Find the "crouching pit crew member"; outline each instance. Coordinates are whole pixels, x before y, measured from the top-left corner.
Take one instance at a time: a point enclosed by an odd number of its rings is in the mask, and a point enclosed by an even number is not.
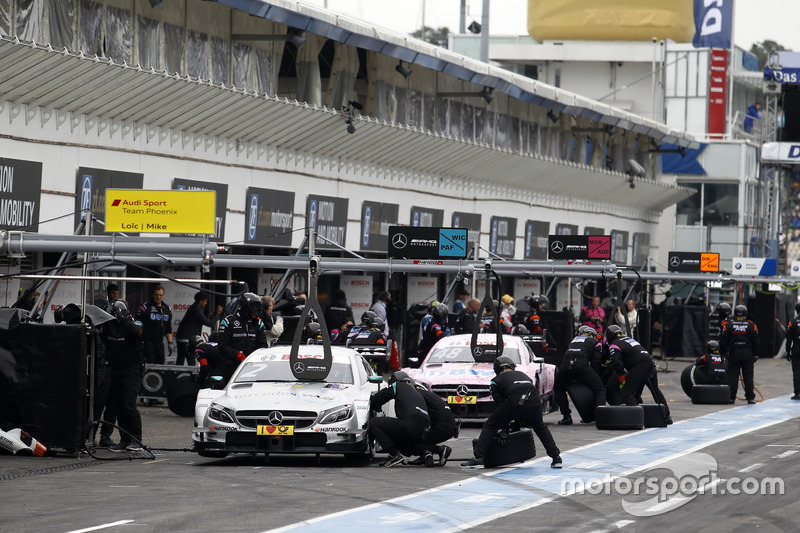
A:
[[[578,329],[578,334],[572,339],[562,359],[554,384],[554,395],[563,417],[557,424],[568,425],[573,423],[567,395],[567,387],[571,382],[576,381],[587,386],[594,393],[594,407],[601,406],[606,403],[606,393],[604,384],[593,367],[602,357],[602,345],[597,338],[597,332],[591,327],[583,325]]]
[[[382,406],[390,400],[395,400],[395,411],[397,418],[383,416],[373,417],[369,423],[369,430],[372,436],[390,457],[381,466],[391,467],[403,464],[406,456],[413,455],[421,441],[423,433],[430,425],[430,420],[425,399],[413,386],[410,379],[406,373],[398,371],[392,374],[389,380],[389,386],[379,391],[372,396],[370,402],[370,409],[374,411],[380,411]]]
[[[474,458],[461,464],[462,467],[470,468],[479,467],[484,464],[484,457],[498,431],[505,429],[513,422],[521,426],[526,425],[530,426],[544,446],[548,456],[552,458],[551,468],[562,468],[562,462],[559,450],[548,427],[544,424],[541,409],[541,401],[535,385],[528,375],[515,369],[515,363],[510,357],[501,355],[494,360],[495,377],[490,382],[490,392],[497,407],[485,422],[478,439],[474,446]]]
[[[419,454],[419,458],[408,463],[410,465],[425,465],[426,467],[441,466],[445,465],[452,451],[451,447],[440,443],[445,442],[456,435],[457,427],[455,416],[443,398],[428,390],[421,382],[411,381],[416,389],[425,400],[430,419],[430,427],[423,432],[422,438],[417,447],[416,453]],[[399,371],[394,374],[402,374],[409,378],[405,372]],[[438,462],[434,461],[433,453],[438,456]]]

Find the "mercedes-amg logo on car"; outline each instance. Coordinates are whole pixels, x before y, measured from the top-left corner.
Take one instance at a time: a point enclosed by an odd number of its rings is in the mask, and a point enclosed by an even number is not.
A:
[[[469,388],[465,385],[463,384],[456,387],[456,394],[459,396],[463,397],[468,395],[469,393]]]
[[[479,347],[481,346],[476,346],[473,350],[473,354],[476,356],[481,356],[483,353],[483,348]]]
[[[293,366],[293,370],[297,373],[302,373],[305,369],[305,365],[301,362],[295,362]]]
[[[669,263],[670,261],[670,266],[675,267],[679,266],[681,264],[681,260],[679,256],[674,256],[670,258]]]
[[[268,414],[267,418],[270,424],[273,425],[280,425],[283,421],[283,416],[281,412],[277,411],[273,411]]]
[[[395,248],[401,249],[405,247],[408,243],[407,238],[404,234],[398,232],[392,239],[392,243]]]
[[[564,250],[564,246],[562,242],[560,241],[554,241],[551,245],[551,250],[555,253],[560,253]]]

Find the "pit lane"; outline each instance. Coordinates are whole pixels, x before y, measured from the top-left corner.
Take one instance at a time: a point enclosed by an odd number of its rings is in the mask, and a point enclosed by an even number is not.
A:
[[[798,510],[792,495],[797,486],[797,454],[787,452],[800,451],[798,432],[800,402],[790,402],[791,374],[786,360],[760,360],[756,367],[756,384],[766,399],[798,412],[772,424],[758,412],[774,408],[771,404],[725,406],[693,405],[679,387],[680,370],[689,362],[671,361],[671,372],[658,375],[676,422],[673,426],[638,432],[598,431],[591,425],[556,426],[557,413],[544,417],[564,455],[564,470],[551,470],[537,440],[538,458],[523,469],[470,471],[459,469],[457,463],[471,456],[471,439],[479,433],[476,427],[463,427],[460,438],[451,442],[454,452],[446,468],[402,467],[387,469],[377,466],[380,459],[358,463],[339,456],[270,456],[244,456],[215,460],[180,451],[158,451],[189,447],[192,419],[179,418],[163,407],[141,407],[146,445],[154,448],[155,458],[146,460],[98,461],[87,456],[30,458],[0,456],[1,529],[52,532],[81,531],[264,531],[292,526],[295,531],[321,530],[301,523],[316,519],[329,533],[340,527],[358,531],[352,509],[362,509],[372,531],[447,531],[456,527],[478,531],[518,531],[534,527],[562,531],[634,530],[654,527],[666,531],[707,526],[716,531],[721,524],[735,524],[785,531]],[[575,494],[563,497],[552,495],[544,478],[587,471],[586,458],[577,456],[593,448],[602,460],[626,439],[652,440],[678,438],[655,447],[668,455],[680,453],[675,443],[684,441],[683,431],[699,427],[691,419],[716,413],[738,420],[752,420],[754,431],[746,426],[732,438],[714,432],[688,447],[710,454],[719,464],[719,476],[782,477],[785,481],[785,495],[700,494],[690,502],[664,514],[647,517],[633,516],[623,510],[619,494]],[[501,489],[480,489],[487,481],[508,490],[523,491],[526,505],[509,507]],[[429,505],[453,517],[432,519],[420,505]],[[641,456],[640,461],[619,467],[621,471],[645,467],[653,461]],[[480,517],[459,516],[458,505],[466,505]],[[640,445],[623,445],[632,450],[620,458],[636,459]],[[453,493],[440,500],[443,485]],[[526,483],[514,478],[524,474],[523,479],[545,477]]]

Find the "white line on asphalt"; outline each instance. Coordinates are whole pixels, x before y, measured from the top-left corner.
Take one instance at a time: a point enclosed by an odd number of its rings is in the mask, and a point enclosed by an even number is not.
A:
[[[135,521],[133,520],[121,520],[116,522],[104,524],[78,530],[74,530],[66,533],[82,533],[104,529],[117,526],[126,524]]]
[[[789,450],[787,451],[772,457],[774,459],[784,458],[794,454],[798,453],[798,450]]]
[[[612,524],[612,525],[620,529],[635,522],[634,520],[622,520]]]
[[[764,463],[755,463],[747,467],[743,468],[738,471],[740,473],[746,473],[756,469],[762,466],[764,466]]]

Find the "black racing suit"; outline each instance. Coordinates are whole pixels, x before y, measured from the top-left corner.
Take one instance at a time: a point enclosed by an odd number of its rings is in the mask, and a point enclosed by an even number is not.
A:
[[[165,364],[164,340],[165,336],[172,333],[172,313],[168,304],[162,301],[160,306],[147,301],[138,308],[135,314],[135,319],[141,323],[143,327],[142,333],[143,349],[145,361],[149,364]]]
[[[358,329],[353,329],[348,337],[348,344],[353,347],[362,346],[386,346],[387,342],[387,337],[384,330],[365,326],[359,326]],[[389,359],[370,357],[365,354],[365,356],[370,363],[374,362],[374,366],[379,373],[389,372]]]
[[[109,393],[109,401],[112,406],[120,428],[120,444],[127,446],[134,438],[141,443],[142,435],[141,417],[135,404],[142,385],[143,368],[144,362],[142,351],[142,324],[128,316],[122,319],[110,321],[104,324],[102,334],[106,355],[111,371],[111,383]]]
[[[340,328],[349,321],[355,322],[352,308],[347,304],[346,299],[340,299],[334,300],[330,306],[324,311],[324,317],[329,333],[334,329],[338,329]]]
[[[787,325],[786,342],[786,357],[791,361],[793,376],[793,389],[795,395],[800,395],[800,314],[798,316],[790,320]]]
[[[195,336],[201,335],[203,325],[211,328],[212,324],[210,319],[205,313],[205,307],[200,305],[195,301],[187,310],[177,329],[176,338],[177,350],[176,365],[183,365],[185,360],[187,365],[194,366],[195,362],[194,354],[190,353],[189,346],[190,340]]]
[[[754,366],[759,354],[759,343],[757,326],[753,322],[742,317],[729,318],[724,324],[720,340],[720,353],[727,357],[728,363],[727,372],[728,384],[730,388],[730,399],[735,401],[738,386],[740,370],[743,379],[746,400],[755,400],[754,385]]]
[[[218,331],[218,348],[223,358],[229,361],[241,361],[248,355],[258,348],[267,348],[266,328],[260,318],[243,317],[241,313],[227,315],[220,323]]]
[[[193,355],[196,359],[200,366],[200,371],[199,378],[202,386],[210,386],[209,377],[214,376],[218,376],[223,378],[217,382],[219,388],[224,387],[229,381],[231,376],[238,366],[239,362],[236,358],[230,359],[222,356],[216,342],[205,342],[199,344],[196,348]]]
[[[412,385],[406,382],[398,381],[374,394],[370,401],[370,410],[379,411],[384,404],[391,400],[395,400],[394,406],[396,418],[381,416],[372,418],[369,424],[369,431],[384,451],[388,452],[390,456],[397,455],[398,451],[407,456],[414,454],[424,431],[430,424],[430,419],[425,399]]]
[[[609,403],[613,404],[620,403],[627,405],[639,405],[638,399],[644,386],[651,378],[651,373],[654,367],[651,355],[635,340],[629,337],[623,336],[609,342],[608,347],[610,363],[614,371],[609,378],[607,385],[610,393],[619,390],[620,376],[626,377],[617,400],[617,394],[613,394],[608,394]],[[660,399],[656,398],[657,403],[661,403]]]
[[[429,390],[422,388],[415,388],[425,400],[430,420],[430,427],[423,432],[422,438],[417,447],[416,453],[421,455],[427,451],[434,452],[436,449],[436,445],[449,439],[455,436],[456,428],[456,421],[454,415],[443,398]]]
[[[439,324],[432,320],[431,320],[424,329],[422,339],[419,344],[418,349],[418,355],[421,361],[425,357],[432,347],[442,338],[450,334],[450,330],[445,326]]]
[[[483,458],[488,450],[494,437],[498,431],[507,428],[512,422],[516,422],[520,425],[530,425],[544,446],[548,456],[555,458],[560,452],[548,427],[544,424],[541,411],[541,403],[538,392],[531,378],[525,373],[515,370],[504,370],[493,378],[490,384],[490,389],[496,408],[483,425],[479,438],[474,444],[473,449],[475,458]]]
[[[567,396],[567,386],[574,381],[585,384],[593,393],[595,407],[605,405],[606,401],[606,391],[603,383],[593,366],[602,356],[602,344],[594,337],[588,337],[581,335],[573,338],[563,356],[554,384],[554,396],[563,416],[568,417],[571,413]]]
[[[704,354],[696,359],[695,366],[694,378],[696,384],[711,384],[720,385],[727,384],[727,362],[724,356],[717,353]]]

